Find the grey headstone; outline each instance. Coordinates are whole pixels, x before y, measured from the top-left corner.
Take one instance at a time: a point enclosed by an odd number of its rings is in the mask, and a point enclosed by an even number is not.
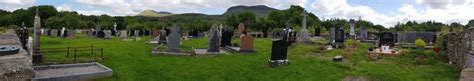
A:
[[[335,40],[336,34],[335,36],[336,31],[335,33],[335,28],[333,27],[331,28],[330,29],[330,41],[331,43]]]
[[[162,30],[160,30],[159,40],[158,43],[161,44],[166,44],[167,43],[167,39],[166,32],[163,28]]]
[[[127,38],[128,34],[127,36],[127,30],[120,30],[120,37],[123,38]]]
[[[219,52],[219,44],[218,46],[219,41],[218,32],[218,28],[216,24],[214,24],[211,28],[209,32],[209,46],[207,52]]]
[[[170,33],[171,32],[169,36],[168,37],[168,51],[171,52],[180,52],[180,38],[181,36],[179,32],[180,32],[180,28],[176,25],[178,24],[174,24],[170,29]]]
[[[364,40],[368,39],[368,29],[365,27],[361,27],[360,37],[363,41]]]

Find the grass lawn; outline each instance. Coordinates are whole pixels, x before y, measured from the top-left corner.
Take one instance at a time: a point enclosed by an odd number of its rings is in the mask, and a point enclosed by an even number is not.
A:
[[[119,38],[115,38],[106,40],[86,37],[80,35],[74,39],[51,38],[43,36],[41,40],[41,48],[63,47],[72,46],[89,46],[93,44],[94,46],[104,48],[105,60],[100,62],[115,71],[112,77],[97,79],[100,81],[174,81],[192,81],[196,80],[201,81],[277,81],[285,80],[294,81],[338,81],[348,76],[364,77],[372,80],[393,81],[456,81],[460,74],[452,68],[449,64],[442,62],[438,62],[425,65],[417,65],[410,63],[406,59],[410,60],[412,58],[404,58],[400,57],[386,58],[374,61],[369,59],[366,55],[366,50],[371,44],[362,43],[353,55],[351,59],[344,62],[332,62],[332,56],[340,55],[347,51],[338,49],[323,53],[316,53],[318,45],[308,46],[296,44],[289,47],[288,55],[289,65],[278,68],[269,68],[267,64],[271,51],[271,39],[256,39],[254,47],[257,53],[249,55],[235,54],[230,54],[211,56],[171,56],[161,55],[155,56],[151,55],[151,49],[155,46],[145,43],[148,38],[146,37],[141,41],[123,41]],[[198,48],[207,48],[207,39],[194,39],[183,41],[181,48],[185,50],[189,50],[193,47]],[[66,60],[65,53],[56,53],[52,54],[45,54],[45,61],[62,61]]]

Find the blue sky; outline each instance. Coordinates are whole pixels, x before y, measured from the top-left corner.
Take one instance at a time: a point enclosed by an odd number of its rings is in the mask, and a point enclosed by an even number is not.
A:
[[[474,19],[474,0],[0,0],[0,9],[11,11],[17,9],[30,7],[36,5],[52,5],[61,11],[76,11],[85,15],[95,15],[106,14],[116,16],[135,15],[144,10],[166,11],[174,13],[197,13],[212,14],[212,15],[224,13],[227,8],[238,5],[265,5],[279,9],[287,9],[291,5],[299,5],[303,7],[309,12],[314,13],[322,19],[337,18],[352,19],[361,17],[364,20],[370,21],[374,23],[390,27],[394,25],[398,22],[417,21],[422,22],[432,20],[448,24],[453,22],[465,24],[471,19]]]

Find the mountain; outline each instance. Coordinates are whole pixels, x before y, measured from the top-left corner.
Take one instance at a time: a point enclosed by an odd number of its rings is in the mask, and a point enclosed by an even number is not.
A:
[[[160,12],[157,12],[153,10],[145,10],[143,11],[136,16],[140,16],[153,17],[162,17],[174,15],[173,13],[169,12],[162,12],[164,11]]]
[[[236,13],[248,12],[252,12],[256,14],[257,17],[262,17],[266,16],[271,12],[279,9],[272,8],[264,5],[249,6],[239,5],[240,6],[235,6],[231,7],[223,14],[224,16],[229,15]]]

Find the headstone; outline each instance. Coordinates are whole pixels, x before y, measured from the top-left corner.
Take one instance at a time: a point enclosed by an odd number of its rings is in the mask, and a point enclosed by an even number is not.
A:
[[[105,34],[104,38],[112,38],[112,31],[110,30],[103,30],[104,34]]]
[[[111,33],[112,36],[118,36],[117,33],[119,31],[116,30],[112,30]]]
[[[355,32],[354,27],[355,29],[355,22],[356,24],[355,20],[351,19],[349,22],[350,28],[350,36],[355,36],[356,35]]]
[[[381,44],[379,45],[383,45],[394,46],[395,41],[396,43],[395,39],[395,35],[393,33],[389,32],[382,32],[379,37],[380,37],[379,43]]]
[[[50,32],[51,36],[56,37],[57,37],[59,32],[57,32],[59,31],[55,29],[51,29],[51,34]]]
[[[97,37],[100,38],[105,38],[105,32],[102,30],[98,31],[97,32]]]
[[[94,31],[92,30],[88,30],[87,32],[88,36],[89,36],[93,37],[94,35]]]
[[[189,36],[194,37],[199,37],[199,32],[196,30],[192,30],[189,32]]]
[[[335,38],[335,42],[338,43],[343,43],[345,39],[344,35],[344,31],[341,27],[341,29],[337,30],[335,36],[336,34]]]
[[[330,29],[330,42],[333,43],[334,43],[334,42],[336,35],[335,36],[336,32],[335,34],[335,28],[333,27],[331,28]]]
[[[317,27],[315,28],[315,32],[314,36],[321,36],[321,33],[320,35],[321,31],[321,28]]]
[[[218,32],[218,28],[216,24],[214,24],[211,28],[209,32],[209,46],[207,50],[207,52],[220,52],[219,49],[219,44],[218,46],[219,41]]]
[[[245,31],[245,27],[244,23],[239,23],[238,28],[238,29],[235,33],[236,38],[237,37],[240,37],[243,31]]]
[[[134,35],[135,37],[139,37],[140,35],[140,31],[138,30],[134,30]]]
[[[151,32],[151,37],[154,38],[159,36],[160,34],[159,30],[153,29]]]
[[[288,38],[290,32],[289,27],[287,27],[282,34],[283,37],[281,39],[273,40],[272,44],[271,57],[269,61],[269,66],[272,67],[276,67],[280,66],[287,65],[288,60],[287,59],[287,58],[288,40],[287,42]]]
[[[61,32],[59,36],[62,37],[66,37],[63,35],[67,32],[64,31],[66,31],[65,27],[62,27]]]
[[[253,52],[254,51],[253,47],[254,37],[249,35],[246,35],[241,38],[241,42],[240,51],[243,52]]]
[[[41,24],[41,20],[39,15],[39,11],[37,7],[36,12],[36,13],[34,21],[34,37],[33,42],[34,40],[33,45],[33,55],[32,60],[33,58],[33,63],[38,63],[42,62],[42,59],[43,57],[40,51],[40,34]]]
[[[307,13],[305,12],[303,12],[302,28],[300,31],[300,33],[298,35],[298,42],[304,44],[309,44],[311,40],[310,41],[310,37],[306,26],[306,21]]]
[[[131,36],[135,36],[135,31],[133,30],[129,30],[128,35]]]
[[[158,44],[166,44],[167,43],[167,39],[166,32],[164,29],[164,28],[160,31]]]
[[[180,28],[176,25],[178,24],[174,24],[170,29],[170,33],[171,32],[169,36],[167,37],[169,38],[168,41],[168,51],[171,52],[180,52],[180,38],[181,36],[179,32],[180,32]]]
[[[231,46],[231,42],[233,34],[231,34],[233,33],[228,30],[224,29],[224,31],[223,31],[221,39],[223,39],[221,41],[221,45],[219,46],[223,47],[227,46]]]
[[[150,34],[150,30],[144,30],[143,35],[145,36],[149,36]]]
[[[120,30],[120,37],[126,39],[128,35],[127,34],[127,30]]]
[[[60,35],[64,38],[67,38],[69,35],[69,31],[64,29],[62,32],[62,35]]]
[[[368,38],[368,29],[365,27],[361,27],[361,28],[360,32],[361,30],[360,35],[360,39],[363,40],[367,40]]]

